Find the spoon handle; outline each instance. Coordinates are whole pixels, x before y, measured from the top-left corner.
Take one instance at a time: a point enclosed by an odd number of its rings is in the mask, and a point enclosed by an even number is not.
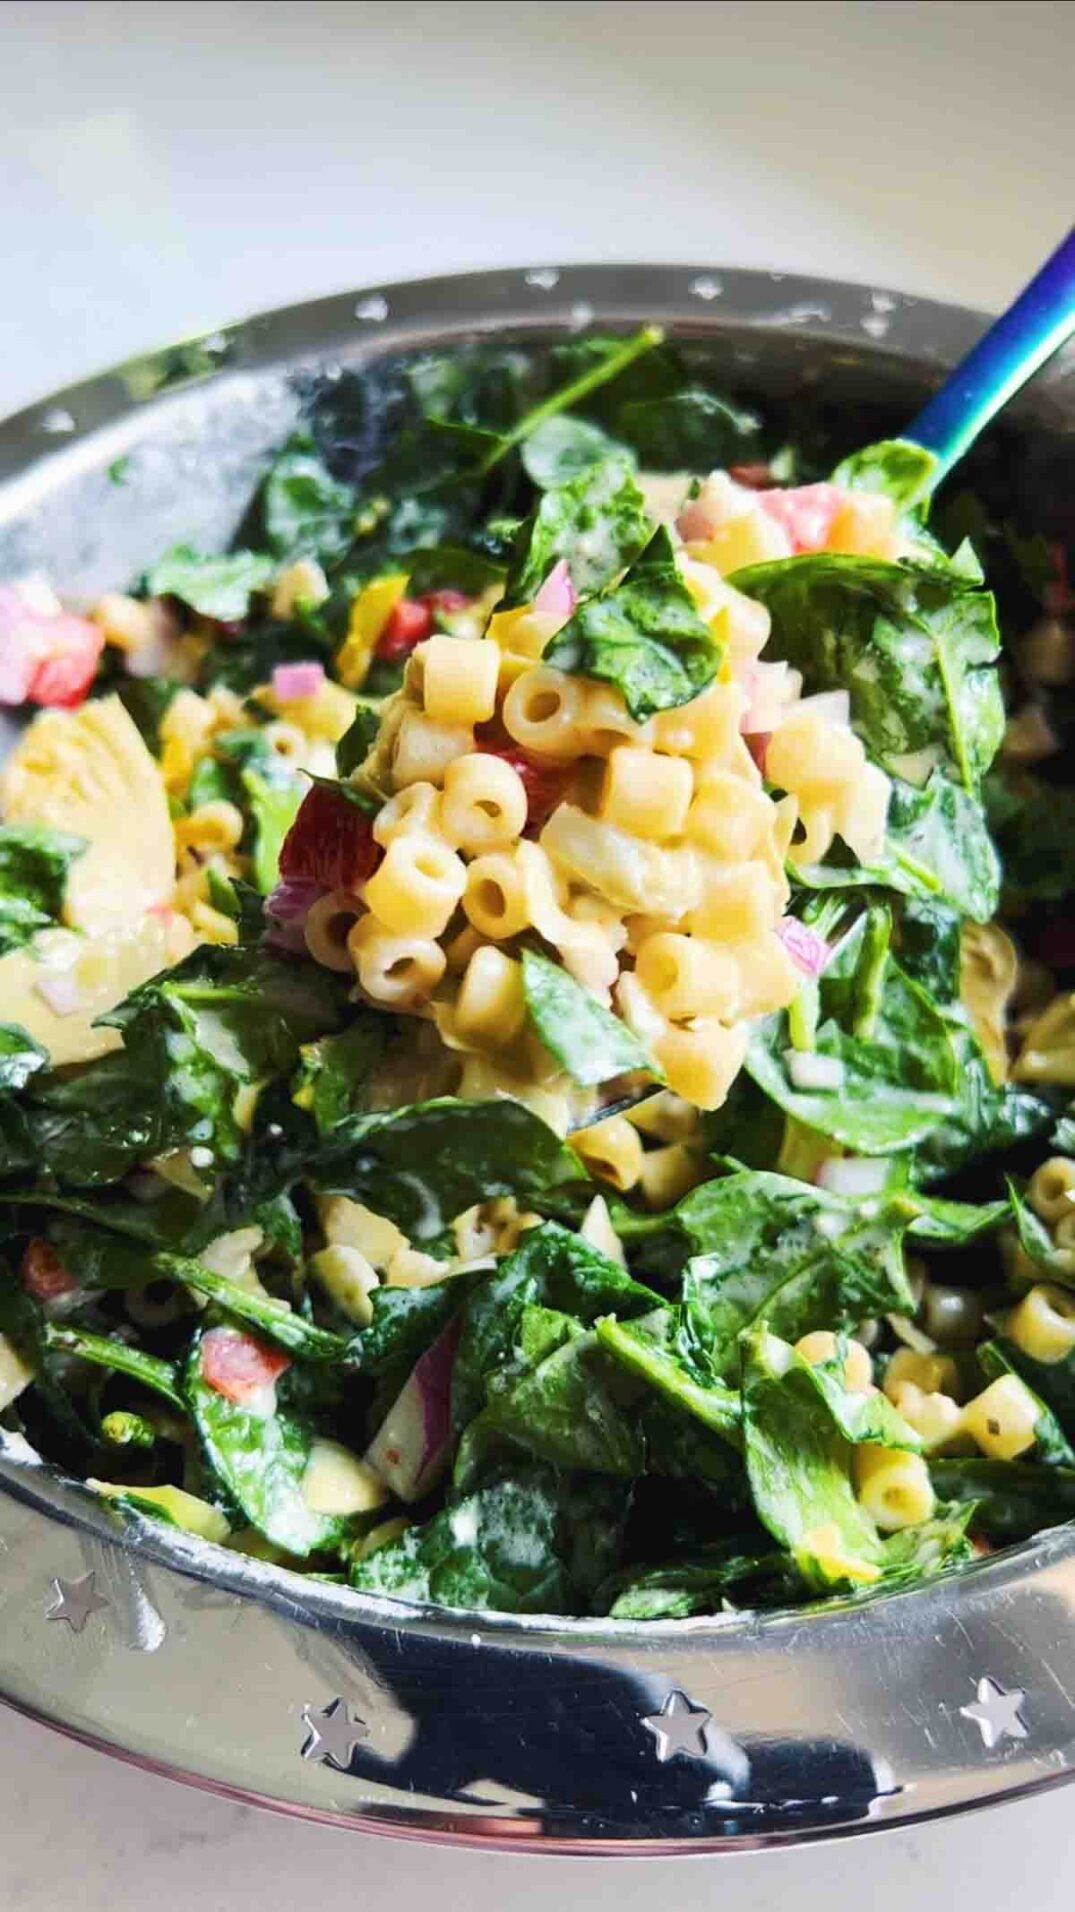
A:
[[[905,431],[905,437],[935,453],[938,462],[930,483],[935,487],[992,418],[1020,388],[1075,332],[1075,227],[1007,310],[986,332]]]

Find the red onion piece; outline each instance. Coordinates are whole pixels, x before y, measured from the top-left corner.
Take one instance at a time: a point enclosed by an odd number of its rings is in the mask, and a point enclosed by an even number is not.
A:
[[[306,954],[304,928],[309,909],[327,892],[321,884],[299,879],[282,879],[265,899],[263,909],[266,921],[265,941],[270,947],[291,955]]]
[[[831,949],[827,942],[813,929],[793,917],[784,917],[777,926],[776,933],[797,966],[807,975],[816,977],[822,974],[831,956]]]
[[[295,663],[277,665],[272,672],[272,686],[275,696],[283,702],[315,696],[325,681],[324,665],[318,661],[305,661]]]
[[[540,587],[535,597],[533,607],[536,612],[568,619],[573,614],[578,601],[566,559],[561,559],[554,566]]]

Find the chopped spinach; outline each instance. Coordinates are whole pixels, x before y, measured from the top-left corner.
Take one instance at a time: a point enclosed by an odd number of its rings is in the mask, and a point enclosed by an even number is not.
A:
[[[529,1017],[542,1044],[574,1081],[584,1086],[596,1086],[622,1074],[641,1071],[663,1080],[663,1073],[623,1021],[604,1007],[592,992],[576,981],[562,966],[533,950],[525,948],[522,954],[523,988]]]
[[[29,943],[37,931],[56,925],[60,921],[69,866],[85,849],[82,838],[39,825],[9,823],[0,825],[0,954]]]
[[[735,586],[766,604],[774,623],[768,651],[801,671],[808,691],[849,690],[852,722],[873,758],[893,775],[922,784],[937,766],[974,795],[1003,738],[1004,714],[995,666],[999,645],[993,600],[959,572],[824,552],[752,567],[735,575]]]
[[[583,1474],[560,1476],[539,1467],[519,1467],[511,1478],[493,1479],[351,1566],[350,1582],[356,1589],[446,1606],[509,1612],[585,1612],[594,1590],[617,1563],[627,1499],[623,1484],[605,1477],[594,1479]]]
[[[330,562],[344,553],[354,536],[357,502],[355,491],[333,475],[307,435],[294,437],[275,458],[263,482],[257,503],[263,542],[271,554],[282,562],[304,557]]]
[[[453,1375],[453,1420],[461,1428],[478,1413],[485,1400],[487,1376],[498,1374],[509,1363],[526,1308],[538,1306],[568,1314],[587,1328],[609,1311],[630,1317],[659,1305],[660,1296],[632,1279],[623,1268],[591,1247],[581,1236],[554,1223],[527,1232],[515,1250],[472,1291],[467,1301]]]
[[[560,669],[609,682],[620,691],[632,716],[640,722],[655,712],[691,702],[714,678],[722,660],[722,647],[700,615],[676,565],[675,553],[667,529],[659,527],[620,583],[598,597],[586,598],[544,652],[546,661]]]
[[[253,597],[267,590],[276,568],[274,561],[267,556],[249,551],[213,556],[202,554],[185,545],[177,544],[156,561],[146,575],[146,589],[152,596],[174,596],[203,617],[226,622],[240,621],[248,615]]]
[[[202,1362],[203,1335],[198,1334],[191,1343],[182,1388],[200,1440],[206,1466],[227,1497],[267,1541],[300,1558],[327,1549],[345,1537],[349,1524],[338,1517],[314,1512],[303,1497],[302,1485],[310,1457],[313,1436],[307,1423],[280,1406],[271,1412],[254,1412],[213,1389],[205,1379]]]
[[[856,1202],[769,1172],[742,1171],[701,1186],[679,1204],[675,1218],[697,1249],[684,1274],[681,1346],[698,1371],[727,1379],[735,1373],[739,1334],[762,1323],[790,1341],[818,1327],[851,1326],[873,1313],[912,1313],[914,1306],[903,1263],[902,1238],[906,1222],[898,1203]]]
[[[875,956],[873,936],[879,913],[865,911],[840,940],[817,986],[818,1023],[812,1047],[803,1051],[794,1043],[792,1014],[780,1011],[762,1021],[748,1049],[746,1066],[755,1083],[792,1118],[861,1154],[878,1155],[900,1151],[922,1141],[955,1111],[958,1085],[957,1062],[950,1031],[940,1010],[894,959],[886,946]],[[807,1086],[795,1072],[810,1068],[805,1057],[818,1058],[826,1073],[822,1086]]]
[[[590,596],[636,560],[651,537],[652,527],[629,462],[623,458],[584,468],[577,476],[543,494],[530,518],[522,526],[516,544],[502,602],[505,607],[529,603],[557,562],[566,561],[575,590],[583,597]],[[558,661],[550,651],[549,661]]]
[[[760,1331],[745,1338],[743,1353],[743,1407],[746,1463],[757,1514],[777,1540],[788,1548],[807,1585],[817,1591],[875,1583],[881,1576],[881,1544],[875,1525],[856,1500],[850,1476],[850,1444],[818,1387],[812,1369],[773,1334]]]

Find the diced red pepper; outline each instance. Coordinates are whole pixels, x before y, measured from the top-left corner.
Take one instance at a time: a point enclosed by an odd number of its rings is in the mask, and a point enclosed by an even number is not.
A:
[[[315,785],[306,795],[282,845],[279,861],[280,878],[316,883],[328,890],[357,891],[373,872],[382,854],[372,835],[372,819],[342,795],[322,785]]]
[[[249,1334],[235,1329],[222,1327],[211,1329],[204,1337],[201,1347],[201,1370],[206,1385],[235,1404],[245,1406],[271,1386],[291,1365],[290,1358],[281,1351]]]
[[[36,587],[33,581],[0,586],[0,704],[17,705],[28,701],[41,705],[70,707],[82,702],[92,684],[104,645],[104,633],[95,622],[63,610],[46,586]]]
[[[744,741],[749,752],[759,771],[764,775],[768,748],[772,738],[772,731],[759,731],[744,736]]]
[[[736,483],[746,488],[756,490],[766,490],[776,487],[779,481],[774,477],[770,468],[766,463],[732,465],[728,469],[728,474]]]
[[[88,619],[66,616],[56,620],[56,648],[38,663],[30,679],[28,694],[30,701],[42,706],[72,708],[84,701],[95,677],[104,642],[103,631]]]
[[[760,497],[761,509],[773,520],[782,526],[789,536],[795,553],[815,552],[824,549],[835,518],[847,496],[842,488],[828,483],[818,483],[794,488],[765,490]]]
[[[421,595],[420,602],[434,612],[452,615],[465,610],[473,601],[467,594],[452,588],[444,588]]]
[[[409,656],[418,644],[431,635],[434,627],[434,612],[428,601],[401,597],[390,613],[375,645],[375,655],[385,661],[400,661]]]
[[[476,738],[481,753],[498,757],[512,766],[521,777],[527,797],[527,834],[533,834],[542,827],[562,799],[573,769],[573,765],[555,762],[532,755],[510,739],[506,739],[498,727],[481,725],[477,727]]]
[[[27,1245],[22,1258],[20,1273],[23,1288],[39,1302],[46,1303],[59,1299],[76,1291],[78,1281],[65,1265],[51,1244],[42,1238],[32,1238]]]

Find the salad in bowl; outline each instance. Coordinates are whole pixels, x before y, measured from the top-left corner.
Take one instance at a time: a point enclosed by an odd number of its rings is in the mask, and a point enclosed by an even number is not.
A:
[[[1005,535],[972,500],[928,523],[932,459],[900,439],[870,444],[839,461],[698,380],[678,349],[651,326],[630,338],[583,337],[540,357],[512,347],[415,356],[378,465],[328,423],[280,447],[227,553],[173,546],[129,589],[76,605],[39,574],[0,584],[0,700],[27,718],[0,773],[0,1423],[115,1504],[283,1566],[408,1601],[510,1612],[673,1618],[902,1587],[1075,1514],[1075,953],[1058,906],[1069,884],[1071,796],[1054,778],[1064,697],[1075,680],[1075,603],[1060,547]],[[1020,607],[1005,660],[982,560],[999,550]]]

